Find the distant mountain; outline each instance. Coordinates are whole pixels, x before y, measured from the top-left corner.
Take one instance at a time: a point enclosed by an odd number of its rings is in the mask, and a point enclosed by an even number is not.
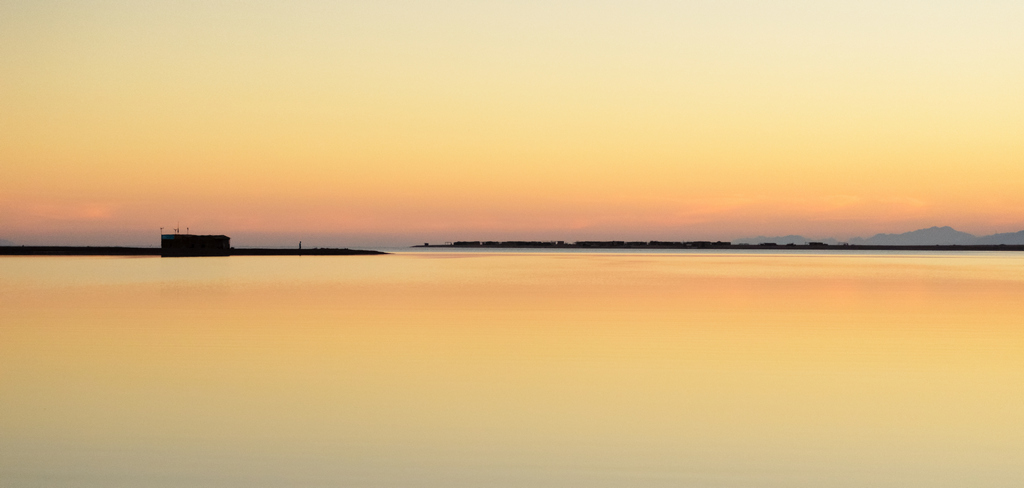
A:
[[[877,234],[867,239],[855,237],[848,240],[849,244],[862,245],[996,245],[1002,244],[1011,245],[1024,245],[1024,231],[1012,233],[1001,233],[980,237],[964,232],[958,231],[948,226],[940,227],[939,226],[898,234]],[[768,242],[773,242],[782,245],[790,243],[799,244],[810,242],[821,242],[834,245],[840,243],[834,238],[808,238],[798,235],[788,235],[775,237],[761,236],[737,239],[732,242],[739,244],[758,244]]]
[[[15,243],[11,241],[3,239],[0,239],[0,246],[15,246]]]
[[[1004,244],[1011,245],[1024,245],[1024,231],[1020,231],[1013,233],[1000,233],[982,237],[978,237],[973,243],[975,244],[994,245]]]
[[[869,245],[940,245],[973,244],[978,238],[974,235],[945,226],[946,227],[933,227],[900,234],[878,234],[867,239],[857,238],[852,238],[848,241],[852,244]]]
[[[778,236],[774,237],[760,236],[733,240],[732,242],[738,244],[749,244],[772,243],[783,245],[792,243],[795,244],[804,244],[810,242],[820,242],[834,245],[840,242],[833,238],[811,239],[798,235],[788,235],[786,236]]]

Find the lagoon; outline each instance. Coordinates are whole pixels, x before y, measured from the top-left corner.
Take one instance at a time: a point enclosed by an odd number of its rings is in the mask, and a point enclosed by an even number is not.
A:
[[[1018,487],[1024,480],[1024,254],[990,253],[552,252],[423,252],[372,256],[251,257],[162,259],[151,257],[0,257],[0,486],[61,486],[664,487]]]

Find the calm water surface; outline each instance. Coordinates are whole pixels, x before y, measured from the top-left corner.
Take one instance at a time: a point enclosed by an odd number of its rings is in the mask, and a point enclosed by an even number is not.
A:
[[[0,257],[0,487],[94,486],[607,487],[1024,487],[1024,256],[1008,253],[949,254],[471,253],[412,253],[362,257],[109,258]]]

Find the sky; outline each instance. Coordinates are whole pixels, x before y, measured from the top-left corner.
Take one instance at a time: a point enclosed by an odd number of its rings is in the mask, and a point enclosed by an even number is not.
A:
[[[729,239],[756,235],[861,236],[947,225],[979,235],[1024,230],[1024,1],[766,1],[264,2],[67,2],[2,0],[0,4],[0,238],[20,244],[158,245],[160,229],[231,235],[235,245],[398,245],[471,239]]]

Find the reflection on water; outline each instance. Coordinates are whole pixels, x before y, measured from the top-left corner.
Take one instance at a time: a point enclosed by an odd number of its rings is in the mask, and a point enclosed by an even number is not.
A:
[[[768,255],[764,254],[454,254],[411,254],[361,257],[103,258],[1,258],[0,263],[0,486],[209,486],[524,487],[547,486],[1024,487],[1024,257],[1013,254]]]

